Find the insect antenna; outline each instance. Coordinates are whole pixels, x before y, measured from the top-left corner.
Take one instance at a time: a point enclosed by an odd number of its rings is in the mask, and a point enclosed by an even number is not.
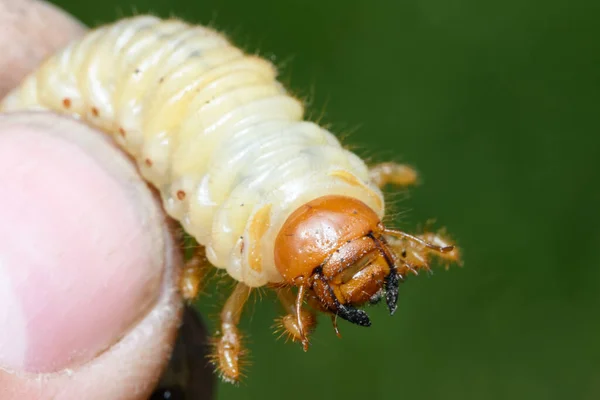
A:
[[[420,244],[432,250],[436,251],[440,253],[449,253],[454,250],[454,245],[439,246],[431,243],[418,237],[412,235],[405,232],[395,230],[386,228],[384,228],[382,232],[387,235],[393,236],[394,237],[406,239]]]

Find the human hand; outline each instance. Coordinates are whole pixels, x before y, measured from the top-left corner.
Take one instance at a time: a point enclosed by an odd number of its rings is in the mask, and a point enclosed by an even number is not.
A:
[[[182,259],[173,226],[164,213],[159,199],[139,176],[134,165],[104,134],[76,121],[49,113],[0,114],[0,324],[0,399],[148,399],[169,359],[183,310],[181,298],[176,289]],[[46,56],[85,31],[83,26],[59,10],[42,2],[26,0],[0,0],[0,99]]]

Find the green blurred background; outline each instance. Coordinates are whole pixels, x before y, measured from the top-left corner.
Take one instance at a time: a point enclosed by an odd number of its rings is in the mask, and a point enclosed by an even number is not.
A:
[[[79,0],[52,1],[91,26],[136,12],[181,17],[194,22],[214,24],[245,49],[262,53],[283,65],[282,78],[296,93],[309,97],[311,114],[324,120],[363,156],[404,161],[419,167],[423,183],[408,195],[393,196],[402,215],[396,226],[409,230],[432,216],[449,229],[464,249],[466,266],[412,279],[402,286],[398,313],[391,319],[383,306],[370,309],[374,326],[367,329],[342,323],[343,340],[337,340],[325,318],[307,355],[297,345],[276,341],[270,328],[280,309],[272,296],[251,306],[242,325],[248,335],[253,364],[240,387],[220,384],[219,399],[600,399],[600,256],[598,250],[600,242],[600,143],[598,113],[600,106],[600,2],[592,1],[375,0],[371,1],[327,0],[280,1],[264,0],[157,0],[84,2]],[[200,301],[205,315],[216,315],[225,285]]]

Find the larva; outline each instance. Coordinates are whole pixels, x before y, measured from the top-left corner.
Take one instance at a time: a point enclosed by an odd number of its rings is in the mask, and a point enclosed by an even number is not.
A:
[[[150,16],[138,16],[97,28],[46,61],[1,103],[0,110],[45,109],[69,114],[109,133],[119,145],[137,161],[141,175],[160,191],[165,209],[200,245],[198,253],[190,261],[183,272],[182,289],[185,298],[195,297],[202,271],[208,264],[225,270],[238,283],[221,313],[221,327],[213,358],[226,381],[239,380],[239,363],[243,350],[237,325],[244,304],[252,288],[267,285],[275,289],[288,314],[281,321],[282,329],[308,349],[308,333],[314,328],[316,311],[339,317],[359,325],[370,326],[368,315],[357,307],[384,298],[391,313],[396,309],[398,285],[412,269],[428,268],[428,253],[457,254],[447,239],[430,234],[426,239],[386,228],[381,222],[386,205],[380,188],[387,183],[405,185],[413,183],[416,176],[412,168],[388,162],[369,169],[359,157],[344,148],[332,133],[303,118],[304,106],[277,81],[274,65],[256,56],[247,55],[214,30],[173,19],[163,20]]]

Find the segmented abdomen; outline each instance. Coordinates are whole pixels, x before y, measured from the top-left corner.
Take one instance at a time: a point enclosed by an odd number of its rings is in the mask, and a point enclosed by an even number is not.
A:
[[[48,60],[18,88],[6,97],[0,107],[2,111],[38,108],[68,113],[108,132],[137,162],[142,175],[160,191],[167,212],[182,223],[184,229],[206,247],[208,258],[215,266],[226,269],[232,277],[251,286],[258,286],[282,280],[273,263],[273,246],[276,235],[289,214],[304,203],[324,195],[339,194],[359,198],[383,217],[384,204],[381,192],[369,180],[367,167],[361,159],[344,149],[330,132],[311,122],[303,121],[303,105],[286,91],[276,79],[276,71],[272,64],[258,57],[245,54],[213,30],[175,20],[163,20],[148,16],[138,16],[96,29]]]

